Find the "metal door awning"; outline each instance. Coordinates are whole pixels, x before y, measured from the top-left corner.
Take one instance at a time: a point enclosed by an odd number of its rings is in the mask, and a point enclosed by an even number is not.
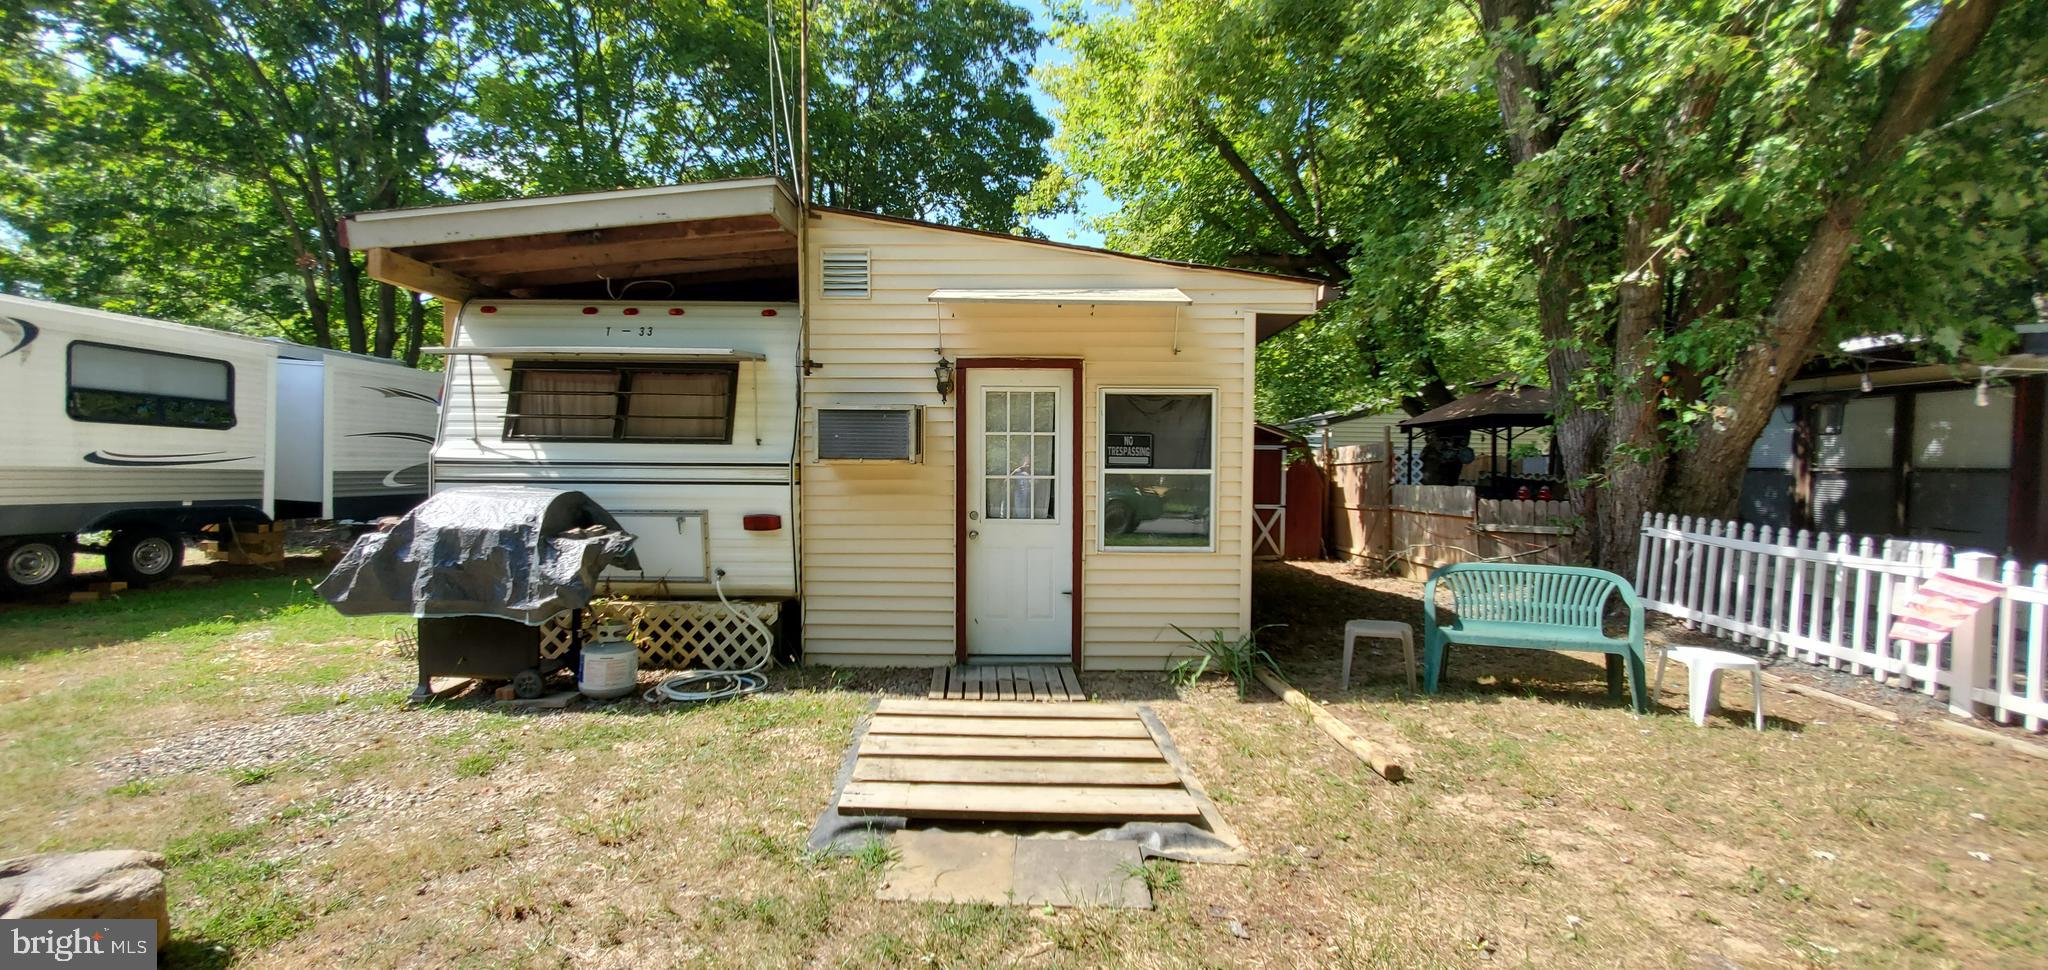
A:
[[[765,361],[767,355],[756,351],[721,348],[611,347],[488,346],[424,347],[423,353],[445,356],[479,356],[545,360],[588,359],[592,358],[615,359],[627,358],[638,359],[700,361]]]
[[[933,303],[1007,303],[1030,304],[1139,305],[1185,305],[1193,303],[1192,298],[1177,288],[1014,288],[1010,289],[936,289],[929,294],[928,300]]]

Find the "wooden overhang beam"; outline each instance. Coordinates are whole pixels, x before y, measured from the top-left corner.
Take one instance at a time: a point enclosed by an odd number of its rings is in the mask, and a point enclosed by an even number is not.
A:
[[[795,269],[796,257],[794,251],[773,251],[727,257],[709,256],[674,259],[657,259],[607,265],[509,273],[487,277],[483,282],[502,290],[526,289],[549,286],[599,282],[601,278],[621,283],[639,279],[688,276],[725,270],[764,267]]]
[[[386,248],[367,249],[367,274],[373,279],[457,303],[477,297],[499,295],[498,291],[479,282]]]
[[[451,271],[479,279],[576,268],[602,269],[611,266],[658,260],[730,257],[773,252],[785,253],[794,262],[795,248],[794,238],[778,230],[695,238],[675,238],[589,244],[574,248],[559,248],[509,252],[458,260],[434,260],[434,264]]]
[[[402,247],[403,251],[419,260],[453,268],[468,262],[518,254],[545,257],[549,252],[637,242],[699,240],[760,233],[780,233],[793,249],[795,237],[773,217],[764,215],[735,217],[691,222],[646,224],[432,243]]]

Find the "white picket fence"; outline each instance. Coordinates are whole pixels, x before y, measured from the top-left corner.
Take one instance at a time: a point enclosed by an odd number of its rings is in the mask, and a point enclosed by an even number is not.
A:
[[[1938,543],[1812,533],[1653,513],[1644,518],[1635,584],[1646,606],[1741,644],[1932,695],[1945,690],[1951,712],[1964,716],[1986,716],[2041,732],[2048,710],[2048,564],[2027,568],[1985,553],[1955,553]],[[1891,604],[1943,567],[2005,584],[2005,594],[1942,644],[1931,647],[1888,638]]]

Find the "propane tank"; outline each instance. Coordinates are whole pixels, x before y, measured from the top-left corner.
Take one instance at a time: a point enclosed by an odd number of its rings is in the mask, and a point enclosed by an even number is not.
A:
[[[581,650],[577,676],[578,691],[587,697],[598,699],[618,698],[631,693],[637,686],[638,647],[629,638],[627,624],[611,622],[598,625],[595,634],[596,642],[584,645]]]

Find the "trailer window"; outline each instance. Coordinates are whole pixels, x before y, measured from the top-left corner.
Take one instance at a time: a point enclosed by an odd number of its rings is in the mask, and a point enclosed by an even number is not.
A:
[[[505,437],[509,439],[546,440],[610,440],[679,443],[730,443],[738,367],[729,364],[649,366],[598,365],[584,366],[514,364]]]
[[[225,361],[162,352],[141,350],[80,341],[68,346],[67,414],[80,421],[207,429],[226,429],[235,426],[233,367]]]

